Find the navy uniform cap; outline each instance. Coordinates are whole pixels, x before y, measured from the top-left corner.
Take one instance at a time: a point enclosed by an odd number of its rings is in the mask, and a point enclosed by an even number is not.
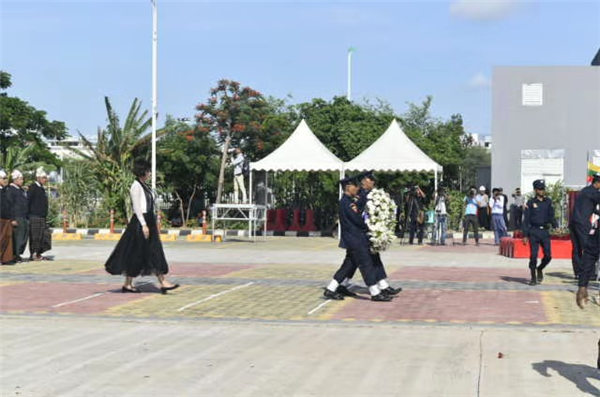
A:
[[[536,189],[541,190],[545,190],[545,181],[542,179],[538,179],[533,182],[533,188]]]
[[[372,181],[376,181],[376,177],[374,175],[373,170],[371,170],[362,173],[358,175],[359,179],[361,180],[365,178],[371,179]]]
[[[357,177],[353,176],[348,176],[348,177],[341,179],[339,182],[343,189],[346,185],[350,184],[354,185],[358,185],[358,182]]]
[[[595,173],[592,177],[592,183],[595,183],[600,182],[600,173]]]

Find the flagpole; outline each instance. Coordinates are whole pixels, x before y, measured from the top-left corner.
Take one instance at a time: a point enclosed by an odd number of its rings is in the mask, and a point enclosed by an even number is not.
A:
[[[352,58],[352,54],[354,50],[355,49],[351,48],[348,50],[347,69],[347,97],[348,101],[351,101],[351,82],[352,68],[351,64]]]
[[[151,153],[152,189],[156,190],[156,130],[157,108],[157,13],[156,0],[151,0],[152,4],[153,34],[152,32],[152,144]]]

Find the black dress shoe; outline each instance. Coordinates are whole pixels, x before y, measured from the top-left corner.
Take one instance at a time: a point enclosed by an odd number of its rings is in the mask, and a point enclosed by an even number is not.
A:
[[[13,261],[3,262],[0,264],[3,266],[12,266],[16,264],[16,261],[15,260],[11,260]]]
[[[537,268],[539,269],[536,270],[537,282],[539,284],[541,284],[544,278],[542,269]]]
[[[325,289],[323,296],[328,299],[339,300],[344,300],[344,296],[341,294],[340,293],[331,291],[327,289]]]
[[[142,292],[137,288],[133,287],[127,287],[123,286],[121,291],[123,292],[121,293],[138,293]]]
[[[393,297],[383,293],[379,293],[379,294],[371,296],[371,300],[373,301],[380,302],[388,302],[392,301]]]
[[[181,285],[178,284],[174,284],[173,286],[169,287],[161,287],[160,289],[162,294],[166,294],[167,292],[167,291],[176,289],[177,288]]]
[[[381,290],[381,292],[385,293],[388,295],[394,296],[398,294],[402,291],[402,288],[394,288],[390,286],[386,288]]]
[[[357,294],[353,292],[350,291],[347,287],[340,285],[339,285],[336,290],[336,292],[344,296],[353,297],[357,297]]]

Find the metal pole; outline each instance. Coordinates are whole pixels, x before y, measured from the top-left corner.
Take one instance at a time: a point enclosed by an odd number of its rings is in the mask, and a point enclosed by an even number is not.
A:
[[[250,169],[249,180],[249,191],[248,204],[253,204],[253,171],[254,170]]]
[[[351,63],[353,50],[352,48],[348,51],[347,72],[347,97],[348,101],[351,101]]]
[[[152,38],[152,146],[151,150],[152,154],[151,164],[152,174],[152,189],[156,190],[156,129],[157,107],[157,33],[157,13],[156,0],[151,0],[152,4],[153,29]]]

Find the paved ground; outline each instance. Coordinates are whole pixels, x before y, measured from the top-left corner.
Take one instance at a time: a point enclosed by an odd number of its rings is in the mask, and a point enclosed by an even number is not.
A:
[[[171,265],[171,278],[183,287],[166,296],[160,294],[151,277],[137,280],[143,294],[120,294],[121,278],[104,274],[103,263],[115,242],[86,241],[55,243],[54,262],[25,263],[0,269],[0,306],[2,326],[1,390],[2,396],[111,396],[115,395],[198,396],[338,396],[499,396],[519,394],[553,396],[600,395],[600,373],[594,368],[600,324],[600,306],[592,302],[584,312],[575,307],[569,260],[553,261],[542,286],[528,287],[526,261],[500,257],[492,245],[435,247],[397,246],[382,255],[392,283],[405,289],[392,303],[371,303],[364,288],[356,286],[362,298],[331,302],[321,299],[322,289],[343,258],[335,240],[327,238],[272,238],[254,243],[232,241],[220,244],[168,243],[164,245]]]

